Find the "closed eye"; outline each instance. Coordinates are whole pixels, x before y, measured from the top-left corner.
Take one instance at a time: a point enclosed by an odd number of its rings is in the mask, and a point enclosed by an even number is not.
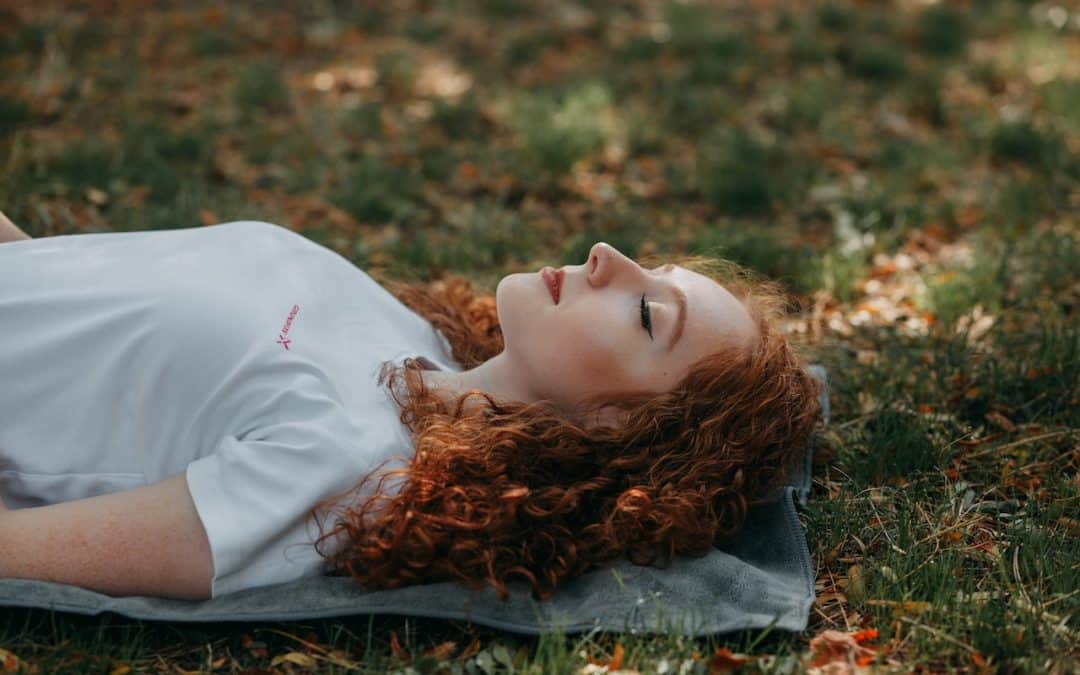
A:
[[[645,300],[645,293],[641,297],[640,310],[642,326],[648,331],[651,340],[653,338],[651,320],[651,312],[649,307]]]

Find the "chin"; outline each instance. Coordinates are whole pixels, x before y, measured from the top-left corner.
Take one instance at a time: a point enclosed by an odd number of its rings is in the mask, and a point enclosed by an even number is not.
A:
[[[524,336],[535,330],[544,330],[537,322],[538,314],[545,310],[541,303],[545,301],[551,305],[551,298],[539,275],[531,273],[515,273],[503,277],[499,282],[496,289],[496,310],[504,338],[508,344],[519,331]]]

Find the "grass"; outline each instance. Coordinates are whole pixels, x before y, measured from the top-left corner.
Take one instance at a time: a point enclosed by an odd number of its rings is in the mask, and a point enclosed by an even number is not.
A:
[[[696,639],[616,633],[522,637],[460,622],[361,616],[326,621],[188,625],[10,609],[0,612],[0,664],[9,653],[33,672],[219,672],[582,673],[592,660],[644,673],[719,673],[718,648],[748,656],[743,672],[805,672],[812,663],[808,642],[823,631],[876,629],[874,664],[902,672],[1075,672],[1079,654],[1080,361],[1077,193],[1080,185],[1080,91],[1069,57],[1075,31],[1045,3],[987,0],[972,4],[822,1],[792,7],[782,3],[551,3],[477,0],[398,11],[325,2],[291,14],[260,3],[191,3],[128,13],[98,13],[62,0],[0,10],[0,207],[34,236],[189,227],[212,221],[259,219],[285,224],[382,277],[434,278],[458,271],[491,290],[504,274],[584,261],[590,245],[601,239],[634,256],[717,252],[782,283],[795,296],[787,326],[807,353],[830,370],[833,422],[817,442],[813,492],[800,516],[808,533],[819,595],[804,634],[754,631]]]

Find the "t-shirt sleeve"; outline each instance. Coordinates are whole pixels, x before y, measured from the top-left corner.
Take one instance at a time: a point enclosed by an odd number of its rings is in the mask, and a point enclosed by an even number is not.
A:
[[[323,560],[313,546],[319,528],[309,514],[315,502],[348,489],[359,479],[357,463],[348,449],[362,442],[337,398],[299,380],[281,390],[255,426],[241,434],[224,436],[213,452],[190,463],[185,471],[189,490],[208,538],[213,560],[212,598],[251,587],[281,583],[321,573]]]

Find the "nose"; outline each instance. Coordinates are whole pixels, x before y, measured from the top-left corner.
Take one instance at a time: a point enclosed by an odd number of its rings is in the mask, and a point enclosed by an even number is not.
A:
[[[596,288],[611,282],[612,279],[629,272],[640,270],[640,266],[636,262],[624,255],[612,246],[604,242],[598,242],[591,247],[588,260],[586,264],[586,272],[589,283]]]

